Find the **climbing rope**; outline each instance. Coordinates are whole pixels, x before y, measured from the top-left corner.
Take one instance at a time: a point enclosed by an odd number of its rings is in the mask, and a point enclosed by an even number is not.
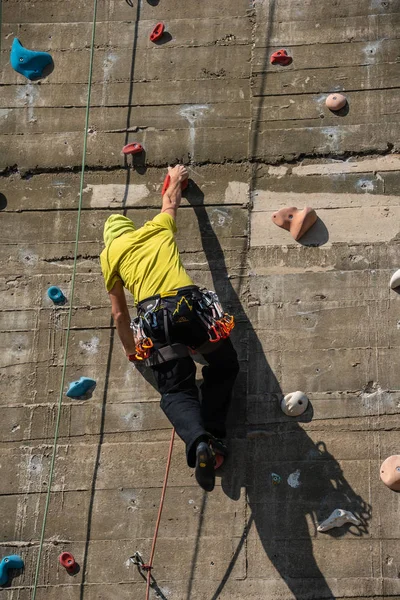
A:
[[[149,563],[141,566],[143,570],[147,571],[146,588],[146,600],[149,600],[150,589],[151,585],[151,576],[152,578],[151,570],[152,570],[155,551],[158,534],[164,503],[170,468],[175,435],[175,428],[172,431],[169,448],[163,485],[157,519],[154,533],[153,538],[151,551],[150,556]]]
[[[61,415],[63,395],[66,373],[72,316],[77,264],[83,194],[85,169],[87,150],[87,142],[89,123],[89,117],[93,71],[94,46],[96,29],[97,9],[98,0],[93,0],[93,11],[92,32],[88,84],[88,91],[86,107],[84,136],[83,149],[77,217],[72,276],[71,280],[70,303],[68,314],[64,354],[60,387],[54,436],[47,493],[38,551],[34,581],[31,600],[35,600],[37,591],[42,553],[43,549],[45,532],[50,503],[52,482],[53,481]]]

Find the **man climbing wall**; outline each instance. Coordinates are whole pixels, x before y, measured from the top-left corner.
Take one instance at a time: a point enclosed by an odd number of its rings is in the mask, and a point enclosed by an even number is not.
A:
[[[215,468],[221,464],[227,452],[223,439],[226,434],[225,423],[232,390],[239,368],[236,352],[229,338],[234,319],[223,312],[215,293],[201,291],[192,281],[182,265],[174,235],[177,231],[175,220],[181,200],[181,189],[187,183],[188,173],[184,166],[178,165],[169,169],[169,185],[163,194],[161,213],[138,230],[129,218],[118,214],[109,216],[104,227],[104,249],[100,257],[102,270],[112,307],[112,314],[118,334],[128,359],[133,362],[148,360],[154,372],[161,399],[161,407],[186,445],[186,456],[189,467],[195,467],[196,480],[205,491],[212,491],[215,483]],[[195,379],[196,366],[187,348],[195,350],[203,355],[208,364],[204,367],[200,401]],[[131,322],[124,290],[124,286],[132,293],[138,313],[138,317]]]

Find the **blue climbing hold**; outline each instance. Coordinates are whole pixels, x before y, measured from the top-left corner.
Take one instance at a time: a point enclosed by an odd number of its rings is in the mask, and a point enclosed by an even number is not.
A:
[[[90,378],[85,377],[81,377],[79,380],[71,383],[67,392],[66,391],[66,395],[71,398],[80,398],[84,397],[84,399],[88,399],[91,395],[96,386],[96,381]]]
[[[16,555],[10,555],[3,558],[0,563],[0,585],[5,585],[8,581],[8,573],[9,569],[20,569],[24,567],[24,563],[20,556]]]
[[[62,305],[66,303],[66,298],[61,290],[61,289],[56,286],[51,286],[48,290],[48,297],[57,305]]]
[[[36,80],[44,77],[51,72],[53,65],[53,60],[50,54],[46,52],[34,51],[24,48],[18,38],[14,38],[11,49],[10,62],[13,69],[30,80]],[[44,73],[45,67],[48,72]]]

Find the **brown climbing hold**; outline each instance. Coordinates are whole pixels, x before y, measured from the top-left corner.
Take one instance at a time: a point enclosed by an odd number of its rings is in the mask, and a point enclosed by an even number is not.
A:
[[[380,468],[380,477],[384,484],[392,490],[400,493],[400,455],[392,455],[385,460],[382,464]]]
[[[291,207],[287,208],[283,208],[278,211],[273,213],[272,220],[278,226],[288,230],[296,241],[300,239],[312,226],[316,222],[317,218],[316,212],[311,207],[305,207],[304,209],[300,210],[295,207]]]
[[[347,104],[347,100],[345,96],[341,94],[337,93],[334,93],[329,95],[326,99],[326,106],[332,111],[336,112],[340,110]]]

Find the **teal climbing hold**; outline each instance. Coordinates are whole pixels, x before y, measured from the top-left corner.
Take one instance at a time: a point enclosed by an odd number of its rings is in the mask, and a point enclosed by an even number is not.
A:
[[[2,586],[7,583],[9,578],[8,573],[9,569],[20,569],[24,567],[24,563],[20,556],[16,555],[10,555],[3,558],[0,563],[0,585]]]
[[[46,52],[34,51],[24,48],[18,38],[14,38],[11,49],[10,62],[13,69],[30,80],[35,80],[43,78],[52,70],[53,64],[53,60],[50,54]]]
[[[81,377],[79,380],[71,383],[67,392],[66,391],[66,395],[71,398],[75,398],[88,399],[91,395],[96,386],[96,381],[90,378],[85,377]]]
[[[282,480],[280,476],[279,475],[275,473],[271,473],[272,484],[274,485],[278,485],[280,484]]]
[[[62,305],[66,303],[66,298],[61,290],[61,289],[56,286],[51,286],[50,288],[49,286],[47,293],[48,293],[48,297],[57,305]]]

